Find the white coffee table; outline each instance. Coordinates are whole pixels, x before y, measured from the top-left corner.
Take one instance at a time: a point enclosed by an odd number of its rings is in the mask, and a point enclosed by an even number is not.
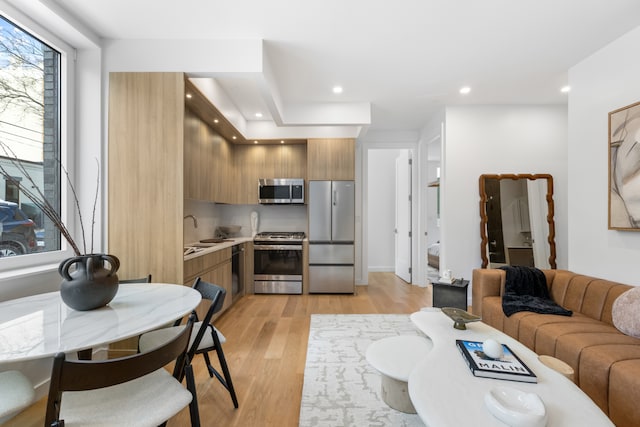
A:
[[[422,311],[411,314],[412,323],[433,341],[433,348],[414,368],[409,377],[409,395],[418,414],[427,426],[501,426],[505,425],[491,414],[484,404],[484,395],[495,387],[511,387],[525,392],[538,394],[544,403],[548,416],[547,427],[615,426],[610,420],[588,396],[566,377],[541,363],[535,353],[511,337],[481,322],[468,323],[467,330],[453,329],[453,321],[440,311]],[[474,377],[455,345],[455,339],[482,341],[492,338],[509,346],[534,372],[538,378],[537,384]]]

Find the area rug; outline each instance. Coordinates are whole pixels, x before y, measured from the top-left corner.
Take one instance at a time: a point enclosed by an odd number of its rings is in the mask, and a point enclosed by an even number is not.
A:
[[[419,331],[415,328],[407,315],[379,315],[312,315],[311,320],[300,415],[299,426],[303,427],[320,426],[324,427],[369,426],[424,426],[418,415],[402,413],[389,407],[382,401],[380,386],[380,374],[367,363],[365,356],[368,345],[376,340],[395,335],[420,335]]]

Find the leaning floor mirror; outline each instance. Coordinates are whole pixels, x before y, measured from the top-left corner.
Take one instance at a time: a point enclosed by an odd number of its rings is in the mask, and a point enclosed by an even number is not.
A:
[[[553,177],[548,174],[502,174],[498,175],[484,174],[479,177],[480,207],[480,224],[482,268],[495,268],[505,265],[515,265],[535,267],[545,269],[556,269],[556,258],[553,189]]]

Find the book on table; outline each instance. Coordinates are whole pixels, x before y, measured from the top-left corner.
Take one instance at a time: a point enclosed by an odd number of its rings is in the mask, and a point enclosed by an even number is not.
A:
[[[481,342],[462,340],[456,340],[456,345],[463,356],[473,375],[481,377],[526,382],[537,383],[537,377],[531,370],[506,344],[502,344],[503,348],[503,356],[499,359],[495,359],[486,355],[483,350],[483,343]]]

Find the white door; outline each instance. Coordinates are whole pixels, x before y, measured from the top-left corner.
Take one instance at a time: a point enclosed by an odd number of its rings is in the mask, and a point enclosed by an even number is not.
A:
[[[408,283],[412,282],[411,271],[411,165],[411,159],[409,150],[404,150],[396,160],[396,204],[395,227],[395,274]]]

